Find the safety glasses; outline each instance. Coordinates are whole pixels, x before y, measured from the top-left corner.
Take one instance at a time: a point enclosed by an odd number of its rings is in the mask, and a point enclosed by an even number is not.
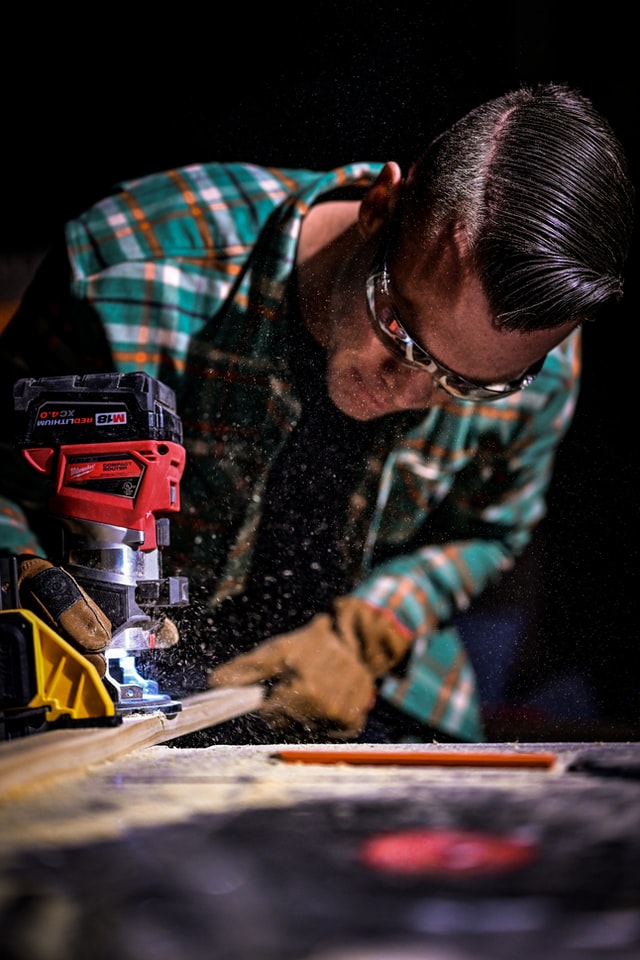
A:
[[[387,265],[387,252],[385,247],[382,257],[377,259],[373,269],[366,282],[366,298],[371,323],[382,344],[396,357],[411,367],[427,371],[440,388],[452,396],[466,401],[493,401],[517,392],[527,387],[535,378],[543,366],[545,358],[540,359],[515,380],[499,383],[481,384],[467,379],[444,365],[425,349],[414,341],[400,321],[390,293],[390,277]]]

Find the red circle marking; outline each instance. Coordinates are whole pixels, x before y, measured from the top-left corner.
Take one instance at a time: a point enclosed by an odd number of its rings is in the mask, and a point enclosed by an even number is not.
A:
[[[457,876],[471,876],[502,872],[519,868],[531,862],[537,854],[537,844],[527,840],[465,831],[412,830],[372,836],[360,846],[360,858],[367,866],[383,871],[407,875],[430,874]]]

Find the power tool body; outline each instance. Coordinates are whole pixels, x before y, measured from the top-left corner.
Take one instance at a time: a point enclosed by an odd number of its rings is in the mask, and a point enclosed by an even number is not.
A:
[[[160,710],[171,717],[181,710],[181,704],[159,690],[155,681],[145,679],[138,671],[135,654],[155,648],[169,609],[188,605],[188,583],[185,577],[162,577],[162,552],[169,544],[169,515],[180,509],[179,485],[185,465],[181,420],[177,417],[174,391],[145,373],[111,373],[18,380],[13,390],[17,443],[28,463],[47,479],[49,516],[60,526],[60,557],[50,558],[68,572],[105,613],[112,625],[112,640],[106,651],[107,673],[101,681],[94,667],[29,611],[19,609],[15,586],[16,564],[4,562],[2,610],[0,614],[0,705],[5,736],[11,735],[11,717],[34,707],[47,710],[46,725],[97,720],[116,722],[126,713]],[[78,688],[91,690],[91,706],[78,706]],[[61,685],[56,678],[68,675]]]

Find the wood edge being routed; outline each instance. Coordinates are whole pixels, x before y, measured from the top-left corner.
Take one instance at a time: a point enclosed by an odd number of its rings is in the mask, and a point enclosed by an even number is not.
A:
[[[113,759],[136,749],[162,743],[258,710],[263,702],[263,686],[257,685],[213,690],[193,695],[182,700],[182,710],[170,719],[159,711],[125,717],[121,725],[108,728],[55,729],[0,743],[0,797],[39,786],[52,778],[81,772],[92,765]]]

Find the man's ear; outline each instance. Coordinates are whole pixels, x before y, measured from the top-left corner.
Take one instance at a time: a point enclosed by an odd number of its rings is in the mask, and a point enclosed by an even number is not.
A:
[[[394,161],[390,161],[385,164],[374,182],[367,191],[360,204],[358,219],[358,225],[362,236],[366,239],[382,233],[388,226],[398,199],[403,180],[400,166]]]

